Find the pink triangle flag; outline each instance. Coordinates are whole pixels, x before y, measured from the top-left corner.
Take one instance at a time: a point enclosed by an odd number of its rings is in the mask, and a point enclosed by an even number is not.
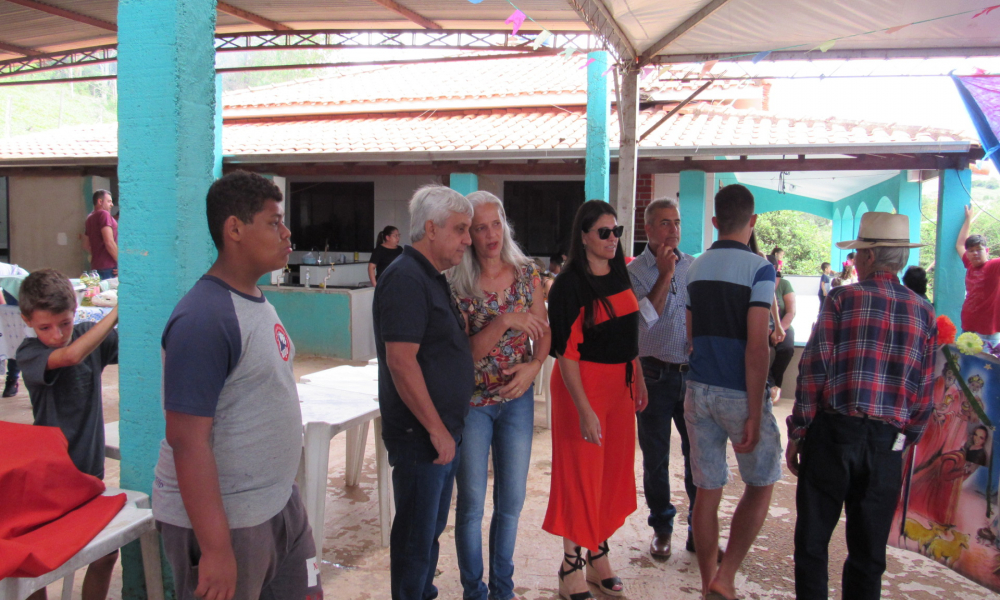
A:
[[[902,25],[893,27],[886,29],[886,33],[888,34],[892,34],[897,32],[909,26],[911,24],[905,24],[907,25]]]
[[[597,59],[591,58],[590,57],[580,68],[581,70],[588,67],[591,63],[592,63]]]
[[[1000,5],[995,5],[986,8],[982,11],[973,16],[972,18],[977,18],[981,16],[987,15],[991,12],[995,10],[1000,9]]]
[[[521,10],[516,10],[505,20],[505,24],[512,25],[512,33],[516,35],[519,31],[522,25],[526,18],[526,16]]]

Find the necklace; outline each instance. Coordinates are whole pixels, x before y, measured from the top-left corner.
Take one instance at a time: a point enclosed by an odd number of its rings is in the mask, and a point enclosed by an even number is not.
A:
[[[505,266],[501,266],[495,274],[491,275],[487,273],[485,269],[482,272],[482,277],[489,280],[496,280],[504,274],[506,270]]]

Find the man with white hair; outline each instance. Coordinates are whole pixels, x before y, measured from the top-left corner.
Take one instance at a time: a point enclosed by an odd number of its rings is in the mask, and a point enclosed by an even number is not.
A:
[[[886,545],[901,488],[904,448],[920,438],[931,415],[935,345],[934,313],[930,304],[900,283],[896,274],[906,266],[910,248],[923,245],[910,242],[908,216],[869,211],[863,215],[857,240],[837,243],[840,248],[857,250],[854,263],[860,282],[832,289],[824,302],[813,333],[801,357],[795,405],[787,421],[789,437],[785,460],[790,471],[799,477],[796,498],[797,517],[794,542],[796,600],[828,598],[828,544],[845,507],[848,556],[844,564],[842,597],[863,600],[879,598],[886,564]]]
[[[381,274],[373,299],[373,316],[379,372],[379,394],[382,423],[382,433],[391,467],[396,513],[390,536],[391,597],[395,600],[421,600],[438,596],[433,582],[439,553],[439,537],[447,522],[456,470],[456,448],[461,442],[464,423],[474,386],[474,366],[465,322],[442,272],[460,263],[467,247],[471,245],[470,230],[473,207],[463,195],[446,187],[433,185],[417,189],[409,204],[411,246],[405,247],[402,254]]]

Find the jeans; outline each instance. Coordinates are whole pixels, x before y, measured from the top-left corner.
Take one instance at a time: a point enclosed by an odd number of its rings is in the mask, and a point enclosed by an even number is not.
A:
[[[515,597],[513,579],[513,557],[520,513],[525,499],[533,433],[534,401],[533,385],[521,397],[499,404],[471,408],[466,420],[457,477],[457,501],[455,535],[458,564],[465,600],[508,600]],[[482,524],[488,476],[488,460],[492,448],[494,470],[493,509],[489,532],[489,585],[483,583]]]
[[[12,383],[16,382],[20,374],[20,369],[15,359],[12,357],[7,359],[6,364],[6,383]],[[3,289],[2,293],[6,304],[10,306],[18,306],[18,301],[10,293]]]
[[[428,454],[425,449],[426,442],[419,448],[411,448],[409,443],[387,444],[388,457],[392,472],[396,516],[392,524],[390,539],[390,573],[391,599],[396,600],[430,600],[437,597],[438,592],[433,583],[439,552],[439,538],[447,523],[457,463],[457,454],[461,449],[459,436],[456,440],[456,459],[445,465],[433,464],[435,453]]]
[[[881,591],[881,577],[886,567],[886,546],[902,483],[902,451],[891,450],[899,429],[881,421],[819,412],[808,430],[803,444],[796,496],[797,517],[794,538],[795,587],[797,600],[828,598],[828,547],[831,536],[845,507],[848,556],[843,567],[842,594],[844,599],[870,600],[879,599]]]
[[[646,502],[650,512],[647,522],[657,535],[671,536],[673,529],[673,522],[677,511],[671,501],[669,462],[670,451],[671,421],[675,425],[680,436],[684,465],[684,485],[689,500],[688,521],[690,530],[690,515],[694,505],[696,490],[693,482],[690,461],[690,447],[684,415],[684,403],[686,374],[668,370],[641,359],[644,378],[647,387],[649,402],[644,411],[636,413],[638,438],[643,457],[643,485]]]
[[[98,274],[102,280],[105,279],[110,279],[116,277],[115,272],[117,268],[112,268],[110,269],[97,269]]]

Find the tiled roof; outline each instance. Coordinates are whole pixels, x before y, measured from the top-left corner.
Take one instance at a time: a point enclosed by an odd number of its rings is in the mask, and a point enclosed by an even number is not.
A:
[[[393,153],[426,152],[584,150],[587,120],[584,110],[550,107],[348,115],[303,119],[279,119],[225,123],[223,136],[224,154],[249,158],[255,155],[301,155],[306,162],[310,155],[338,153]],[[641,148],[700,148],[719,146],[803,145],[970,141],[974,139],[960,133],[937,129],[834,120],[809,120],[789,118],[758,111],[740,111],[704,106],[679,112],[642,142]],[[68,157],[87,158],[115,157],[117,145],[115,124],[76,127],[0,140],[0,164],[19,160]],[[670,109],[662,106],[641,111],[637,131],[644,132]],[[617,120],[614,114],[609,128],[612,148],[618,145]]]
[[[580,55],[568,59],[558,56],[517,57],[459,62],[432,62],[402,65],[329,69],[324,76],[226,93],[223,98],[227,116],[251,107],[306,106],[310,107],[379,104],[390,111],[393,104],[422,101],[502,99],[551,96],[580,95],[584,103],[587,86],[586,56]],[[664,100],[683,100],[704,82],[671,80],[677,74],[670,70],[659,77],[650,71],[641,81],[641,96]],[[727,98],[760,98],[760,86],[754,82],[726,80],[716,82],[698,97],[704,100]]]

